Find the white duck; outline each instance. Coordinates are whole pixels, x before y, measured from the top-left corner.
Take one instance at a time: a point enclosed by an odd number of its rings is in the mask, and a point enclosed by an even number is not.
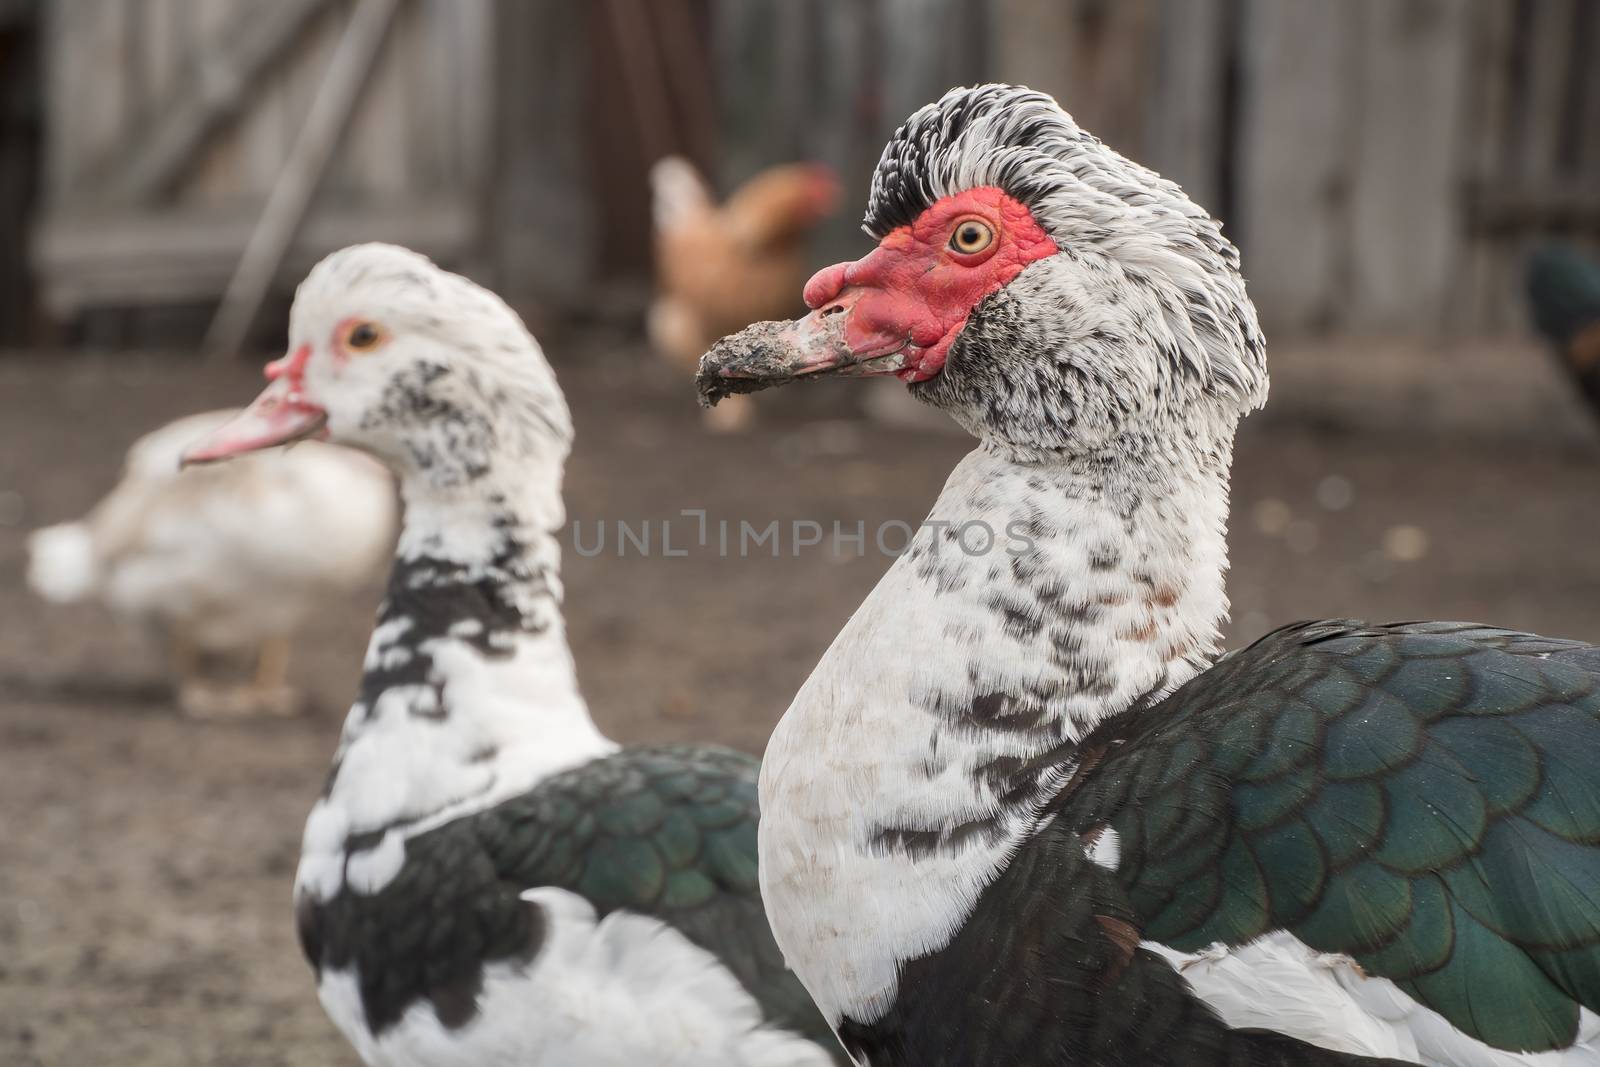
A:
[[[564,628],[557,534],[566,520],[560,484],[573,430],[564,397],[537,344],[510,308],[488,291],[393,245],[361,245],[330,255],[301,283],[291,312],[291,354],[269,367],[270,386],[241,417],[187,452],[191,461],[215,461],[315,434],[373,453],[398,473],[405,510],[396,559],[334,766],[307,822],[294,894],[299,933],[325,1008],[367,1063],[380,1067],[601,1067],[614,1064],[824,1067],[841,1051],[774,945],[756,888],[756,760],[744,754],[702,744],[622,748],[599,732],[578,689]]]
[[[29,539],[29,584],[44,598],[61,604],[95,599],[120,616],[161,627],[169,638],[180,708],[197,717],[292,711],[298,702],[286,679],[290,638],[322,605],[375,579],[393,541],[396,511],[393,483],[386,471],[367,457],[321,444],[257,457],[226,468],[180,471],[181,450],[238,414],[234,409],[182,417],[142,437],[129,449],[122,481],[84,519],[36,530]],[[242,684],[221,682],[208,658],[254,653],[254,677]]]

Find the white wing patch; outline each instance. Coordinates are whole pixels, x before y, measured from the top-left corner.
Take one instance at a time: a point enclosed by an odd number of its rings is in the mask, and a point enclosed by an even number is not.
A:
[[[1442,1016],[1418,1003],[1387,979],[1367,976],[1348,956],[1322,954],[1281,931],[1232,950],[1219,946],[1197,953],[1182,953],[1148,941],[1142,946],[1166,959],[1185,978],[1193,993],[1212,1008],[1229,1026],[1263,1028],[1290,1035],[1330,1050],[1377,1057],[1388,1057],[1435,1067],[1600,1067],[1600,1017],[1585,1010],[1580,1019],[1579,1040],[1571,1049],[1541,1053],[1513,1053],[1494,1049],[1456,1030]]]
[[[763,1026],[760,1006],[715,957],[655,918],[619,911],[598,920],[587,900],[563,889],[540,887],[521,896],[543,910],[547,922],[545,942],[532,968],[497,963],[486,968],[477,1017],[456,1031],[443,1028],[427,1001],[414,1004],[397,1024],[375,1038],[366,1028],[354,970],[324,972],[318,996],[330,1016],[370,1067],[629,1067],[643,1063],[668,1067],[833,1067],[829,1054],[817,1044],[793,1033]]]
[[[1120,836],[1116,830],[1109,826],[1104,826],[1093,833],[1093,837],[1085,842],[1085,852],[1090,861],[1107,870],[1114,872],[1120,867],[1121,847]]]

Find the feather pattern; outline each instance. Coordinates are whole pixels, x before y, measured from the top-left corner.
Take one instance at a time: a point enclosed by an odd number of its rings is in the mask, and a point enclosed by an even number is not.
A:
[[[297,292],[290,332],[301,366],[295,403],[320,407],[332,438],[382,457],[399,475],[405,513],[394,565],[333,766],[306,825],[295,889],[297,930],[327,1012],[367,1062],[378,1067],[512,1067],[652,1063],[738,1067],[823,1067],[838,1048],[771,939],[757,891],[755,759],[707,745],[621,748],[598,731],[580,694],[564,628],[557,531],[565,520],[560,483],[572,430],[564,397],[538,346],[511,310],[489,292],[400,248],[365,244],[334,254],[316,267]],[[382,344],[354,355],[339,346],[351,323],[367,321]]]
[[[1600,1009],[1594,970],[1600,944],[1600,789],[1591,769],[1600,764],[1600,674],[1593,672],[1594,647],[1466,624],[1430,623],[1376,627],[1334,621],[1288,627],[1225,659],[1164,699],[1113,719],[1082,744],[1086,768],[1049,808],[1057,817],[1042,834],[1072,834],[1107,825],[1119,831],[1125,860],[1115,872],[1145,939],[1181,953],[1244,944],[1281,930],[1319,953],[1350,959],[1360,975],[1385,978],[1462,1034],[1495,1049],[1535,1051],[1566,1049],[1580,1042],[1582,1009]]]
[[[856,1060],[877,1067],[941,1064],[1420,1064],[1569,1067],[1600,1062],[1600,648],[1470,624],[1302,623],[1218,659],[1231,445],[1237,420],[1266,399],[1264,344],[1231,247],[1218,225],[1175,186],[1105,147],[1044,96],[1013,85],[953,90],[895,131],[874,176],[865,225],[884,244],[943,197],[995,186],[1025,207],[1058,247],[972,307],[939,372],[909,388],[973,432],[980,446],[953,471],[912,551],[899,558],[835,640],[774,733],[762,770],[761,879],[778,943]],[[974,523],[1023,535],[1021,550],[933,554],[946,529]],[[915,277],[882,283],[920,298]]]

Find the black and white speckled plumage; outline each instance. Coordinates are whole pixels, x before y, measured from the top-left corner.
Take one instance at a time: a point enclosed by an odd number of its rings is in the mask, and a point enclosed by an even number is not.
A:
[[[990,447],[1007,446],[1020,455],[1080,452],[1098,442],[1110,444],[1124,431],[1149,427],[1164,433],[1173,418],[1190,414],[1202,396],[1237,416],[1260,405],[1266,397],[1264,342],[1239,273],[1239,254],[1212,219],[1174,184],[1120,156],[1078,126],[1048,96],[1021,87],[994,85],[955,90],[914,114],[889,141],[873,179],[864,226],[879,238],[940,198],[980,186],[997,186],[1024,204],[1061,249],[979,304],[952,349],[943,374],[911,388],[914,394],[952,414]]]
[[[763,917],[756,881],[755,759],[711,746],[620,748],[598,732],[579,693],[564,631],[557,533],[564,521],[560,477],[573,432],[564,399],[537,345],[513,313],[492,294],[399,248],[366,244],[334,254],[314,269],[296,296],[290,338],[304,356],[296,403],[322,408],[331,439],[378,455],[398,473],[405,512],[396,558],[333,767],[307,822],[295,891],[296,925],[325,1007],[365,1060],[374,1065],[481,1067],[651,1062],[736,1067],[822,1067],[839,1052],[796,978],[785,968]],[[354,322],[370,322],[381,344],[353,350],[342,341]]]
[[[936,552],[937,530],[896,562],[839,635],[776,730],[763,765],[761,843],[763,892],[780,946],[858,1061],[877,1067],[995,1062],[1023,1065],[1428,1063],[1458,1067],[1575,1066],[1600,1056],[1600,789],[1600,653],[1590,647],[1466,625],[1321,623],[1284,631],[1214,665],[1225,597],[1228,473],[1235,422],[1266,399],[1264,347],[1231,244],[1182,190],[1100,144],[1043,95],[1010,85],[953,90],[896,131],[873,179],[865,227],[886,240],[945,197],[995,186],[1021,203],[1056,246],[970,308],[941,368],[909,389],[967,427],[981,443],[951,474],[929,522],[1027,532],[1025,552]],[[915,305],[922,270],[869,276]],[[953,256],[935,284],[956,288],[961,259]],[[845,296],[816,315],[868,306]]]

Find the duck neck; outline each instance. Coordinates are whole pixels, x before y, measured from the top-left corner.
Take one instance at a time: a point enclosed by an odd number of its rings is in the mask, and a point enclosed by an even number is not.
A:
[[[1019,829],[1090,731],[1143,696],[1160,694],[1186,681],[1215,658],[1228,605],[1224,585],[1231,427],[1226,434],[1185,434],[1170,446],[1155,438],[1132,437],[1091,453],[1025,459],[985,445],[956,467],[918,536],[842,632],[796,703],[798,720],[790,734],[797,749],[828,745],[840,715],[869,724],[877,740],[839,758],[861,764],[862,783],[882,782],[874,767],[887,761],[917,785],[901,803],[889,798],[878,846],[954,848],[962,834],[979,834],[993,842]],[[880,809],[887,800],[875,785],[859,801]]]
[[[1126,439],[1090,453],[1025,456],[985,443],[957,465],[910,550],[901,555],[838,636],[774,733],[761,768],[761,872],[763,893],[781,948],[830,1019],[874,1020],[892,1002],[903,962],[946,944],[981,892],[1036,826],[1041,805],[1076,764],[1083,737],[1141,697],[1180,685],[1214,657],[1227,604],[1223,588],[1230,432]]]
[[[322,800],[307,829],[307,857],[318,848],[335,853],[397,830],[406,836],[524,791],[546,776],[614,749],[598,730],[579,692],[563,625],[557,532],[564,517],[558,487],[545,491],[486,478],[448,487],[403,477],[404,521],[393,568],[367,652],[364,672]]]
[[[1017,537],[998,576],[991,560],[959,560],[971,578],[995,585],[980,596],[997,640],[1035,658],[1033,665],[994,655],[971,665],[976,678],[995,671],[993,693],[1041,692],[1038,725],[1056,746],[1074,745],[1097,725],[1142,697],[1170,691],[1210,663],[1220,649],[1220,629],[1229,612],[1225,584],[1232,425],[1218,431],[1203,424],[1169,435],[1130,433],[1095,451],[1021,460],[1002,449],[982,447],[952,479],[937,507],[960,511],[992,511]],[[1005,730],[1016,725],[1002,714],[994,726]]]

